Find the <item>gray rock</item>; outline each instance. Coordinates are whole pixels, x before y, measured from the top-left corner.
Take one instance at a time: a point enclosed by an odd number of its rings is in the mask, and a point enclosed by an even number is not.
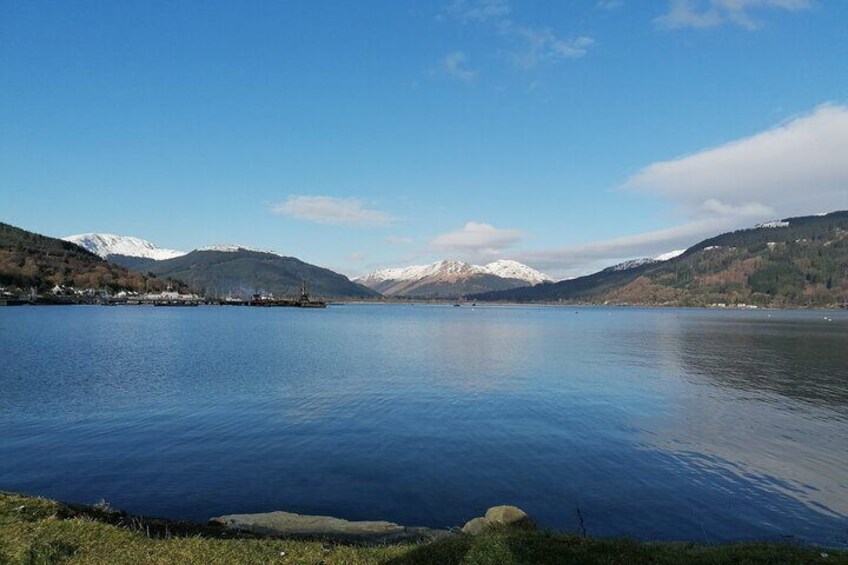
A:
[[[488,528],[488,524],[484,517],[476,517],[469,521],[463,526],[461,531],[466,534],[471,535],[478,535],[484,532]]]
[[[418,542],[429,541],[450,535],[449,531],[417,527],[408,527],[385,521],[352,521],[326,516],[314,516],[279,511],[267,513],[227,515],[210,519],[210,523],[236,530],[247,531],[264,535],[298,538],[325,539],[352,542],[380,543],[410,541]]]
[[[535,529],[535,522],[522,510],[514,506],[503,505],[494,507],[488,509],[485,515],[485,521],[489,527],[503,527],[519,529]]]

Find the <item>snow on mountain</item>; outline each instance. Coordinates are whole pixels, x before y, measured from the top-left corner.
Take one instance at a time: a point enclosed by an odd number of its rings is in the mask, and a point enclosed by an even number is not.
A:
[[[460,278],[478,274],[488,274],[504,278],[521,280],[533,285],[546,281],[552,280],[549,276],[513,260],[499,260],[481,266],[455,260],[442,260],[426,265],[414,265],[409,267],[380,269],[366,276],[358,277],[355,281],[370,286],[386,281],[412,281],[432,277]]]
[[[622,271],[640,267],[644,265],[667,261],[672,259],[684,253],[687,249],[681,249],[664,253],[654,258],[640,258],[628,260],[604,269],[606,271]]]
[[[79,246],[104,258],[113,255],[118,255],[163,260],[178,257],[186,254],[185,252],[160,248],[148,241],[135,237],[101,233],[90,233],[67,236],[63,239]]]
[[[458,261],[453,261],[443,260],[427,265],[415,265],[407,267],[397,268],[387,268],[378,270],[368,275],[354,279],[359,282],[370,283],[377,283],[389,280],[405,281],[416,280],[439,274],[455,274],[470,273],[474,267],[470,264]]]
[[[492,262],[480,267],[485,273],[492,274],[504,278],[517,279],[525,281],[532,285],[538,284],[542,282],[553,281],[551,277],[517,261],[503,259]]]
[[[679,256],[684,253],[687,249],[680,249],[664,253],[654,258],[657,261],[667,261]]]
[[[779,220],[770,221],[758,224],[755,225],[755,229],[762,228],[778,228],[787,227],[791,224],[787,221]]]
[[[258,249],[236,244],[220,244],[216,245],[208,246],[197,248],[196,251],[214,251],[232,253],[242,251],[247,251],[265,253],[280,255],[274,251]]]
[[[604,269],[604,271],[621,271],[633,269],[644,265],[658,262],[659,261],[651,258],[641,258],[637,259],[631,259]]]

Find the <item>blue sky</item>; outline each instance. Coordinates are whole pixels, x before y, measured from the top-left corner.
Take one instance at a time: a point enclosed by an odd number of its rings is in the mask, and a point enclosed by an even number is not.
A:
[[[622,259],[682,248],[714,233],[776,217],[848,208],[848,2],[821,0],[675,0],[535,1],[481,0],[335,2],[314,0],[298,2],[0,2],[0,220],[53,236],[95,231],[140,236],[166,248],[186,249],[222,242],[272,249],[353,275],[379,268],[455,257],[475,261],[512,257],[557,276],[574,276]]]

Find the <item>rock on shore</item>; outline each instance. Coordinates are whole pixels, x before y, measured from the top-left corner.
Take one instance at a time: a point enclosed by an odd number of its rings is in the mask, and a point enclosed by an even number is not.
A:
[[[471,535],[479,535],[488,529],[497,528],[522,529],[535,529],[535,522],[522,510],[514,506],[503,505],[489,508],[483,517],[478,517],[468,521],[462,528],[463,533]]]
[[[418,527],[409,527],[386,521],[350,521],[334,517],[305,515],[280,511],[266,513],[226,515],[210,519],[210,523],[241,531],[247,531],[258,534],[297,538],[331,539],[340,541],[374,543],[417,542],[431,541],[453,534],[449,531]]]

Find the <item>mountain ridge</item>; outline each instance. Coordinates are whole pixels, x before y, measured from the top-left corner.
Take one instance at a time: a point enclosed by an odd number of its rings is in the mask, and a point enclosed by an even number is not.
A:
[[[100,289],[141,291],[148,290],[162,290],[172,285],[182,288],[180,281],[168,280],[147,276],[106,260],[94,253],[72,242],[32,232],[0,222],[0,285],[16,287],[26,290],[31,287],[39,291],[47,291],[56,286],[70,286],[80,289]]]
[[[607,269],[588,275],[556,283],[473,295],[473,299],[489,301],[659,305],[676,306],[747,305],[781,307],[814,306],[831,306],[848,302],[848,211],[837,211],[829,214],[789,218],[721,234],[697,243],[678,256],[663,262],[648,262],[629,269],[615,270]]]

